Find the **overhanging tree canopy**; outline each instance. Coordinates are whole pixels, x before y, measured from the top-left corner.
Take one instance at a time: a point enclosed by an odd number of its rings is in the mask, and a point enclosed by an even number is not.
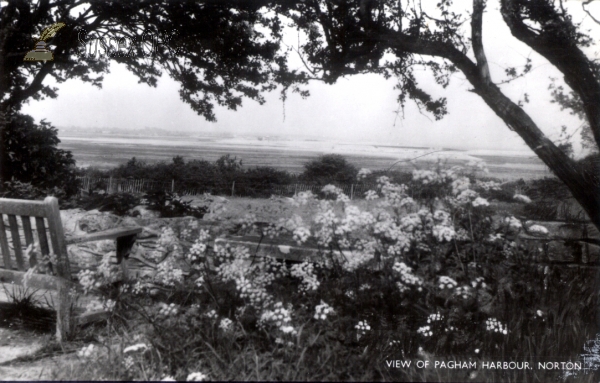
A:
[[[513,130],[520,135],[527,144],[569,188],[576,199],[580,202],[596,225],[600,227],[600,201],[599,174],[582,168],[562,151],[547,137],[519,104],[509,99],[491,78],[482,38],[483,20],[486,5],[484,0],[472,0],[470,15],[453,11],[452,1],[440,0],[431,12],[431,5],[416,1],[390,0],[323,1],[307,0],[290,4],[282,4],[278,11],[294,21],[295,25],[307,35],[307,41],[300,48],[310,75],[331,83],[342,76],[370,72],[398,78],[399,102],[411,98],[437,118],[441,118],[447,111],[444,98],[436,99],[419,87],[413,73],[414,67],[425,66],[431,69],[437,83],[445,87],[449,80],[449,75],[456,71],[463,73],[477,95]],[[565,82],[579,99],[595,142],[600,143],[600,81],[597,62],[586,55],[582,49],[591,45],[592,41],[572,21],[561,0],[500,0],[499,12],[514,37],[526,44],[558,69],[564,76]]]
[[[152,56],[144,57],[142,45],[133,48],[133,57],[114,57],[116,61],[124,63],[144,83],[155,85],[157,76],[164,70],[181,84],[180,96],[196,111],[210,120],[214,119],[213,107],[214,103],[236,109],[244,96],[263,103],[261,93],[282,84],[285,89],[313,78],[332,83],[343,76],[365,73],[375,73],[398,79],[399,102],[410,99],[439,119],[447,112],[445,99],[433,97],[419,86],[413,68],[426,65],[440,85],[447,86],[451,73],[462,72],[476,93],[540,158],[565,183],[596,225],[600,228],[600,191],[598,175],[582,168],[547,137],[520,105],[508,98],[491,76],[483,43],[483,21],[486,5],[484,0],[467,1],[471,11],[466,13],[453,7],[451,0],[441,0],[437,3],[399,0],[237,0],[186,2],[151,1],[135,3],[55,1],[40,1],[35,7],[24,1],[10,1],[0,14],[0,111],[6,114],[18,109],[27,99],[56,95],[56,90],[42,84],[49,74],[60,82],[75,77],[99,85],[107,62],[77,57],[77,28],[85,28],[88,33],[124,35],[143,42],[147,33],[158,35],[177,30],[175,37],[163,39]],[[583,52],[593,41],[575,25],[561,0],[499,0],[498,11],[514,37],[530,47],[564,75],[564,80],[577,98],[596,144],[600,141],[600,82],[597,62]],[[26,67],[21,58],[32,46],[31,36],[56,20],[68,24],[55,38],[55,61]],[[289,22],[306,37],[298,48],[307,70],[297,73],[289,70],[280,40],[284,25]]]
[[[287,70],[285,56],[279,50],[280,25],[277,17],[259,11],[264,1],[239,1],[235,0],[213,1],[110,1],[42,0],[35,2],[27,0],[10,0],[0,10],[0,141],[0,178],[5,180],[8,174],[6,157],[7,124],[16,119],[22,105],[32,99],[56,98],[58,89],[47,84],[50,76],[58,83],[74,78],[101,87],[104,73],[108,72],[110,60],[123,64],[139,78],[139,82],[155,87],[158,77],[165,72],[181,84],[180,95],[196,112],[211,121],[215,120],[214,109],[215,104],[235,109],[241,105],[243,97],[264,103],[263,92],[274,89],[278,83],[292,85],[293,73]],[[38,62],[24,62],[23,58],[33,47],[43,30],[56,22],[66,24],[49,42],[54,55],[54,61]]]

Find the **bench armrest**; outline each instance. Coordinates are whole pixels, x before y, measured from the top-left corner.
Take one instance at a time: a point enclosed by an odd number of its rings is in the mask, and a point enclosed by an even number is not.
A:
[[[100,232],[93,233],[82,235],[66,238],[66,244],[69,245],[82,243],[94,241],[111,239],[115,239],[132,236],[138,234],[142,232],[142,227],[135,227],[133,228],[119,228],[107,230]]]

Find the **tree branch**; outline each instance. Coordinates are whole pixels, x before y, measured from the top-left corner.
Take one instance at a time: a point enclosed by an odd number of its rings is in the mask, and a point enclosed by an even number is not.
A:
[[[542,14],[540,9],[535,10],[546,18],[539,22],[544,24],[538,33],[532,33],[524,22],[522,12],[528,11],[522,9],[523,3],[515,0],[501,0],[501,13],[513,36],[529,46],[545,58],[561,72],[563,73],[566,84],[579,95],[583,103],[586,116],[590,124],[596,143],[600,144],[600,82],[595,73],[594,64],[577,46],[579,35],[571,21],[561,16],[553,7],[551,3],[546,4]]]
[[[485,8],[485,0],[473,0],[473,12],[471,24],[472,40],[472,44],[479,72],[480,75],[485,84],[491,84],[491,79],[487,59],[484,51],[482,39],[482,26],[483,12]]]
[[[589,0],[582,2],[582,8],[586,13],[595,23],[600,24],[600,20],[594,17],[589,10],[585,6],[590,4],[593,0]]]

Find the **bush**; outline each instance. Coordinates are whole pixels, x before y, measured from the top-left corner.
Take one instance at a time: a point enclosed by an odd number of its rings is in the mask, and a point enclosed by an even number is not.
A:
[[[17,181],[4,182],[4,188],[0,193],[0,197],[5,198],[11,198],[33,200],[42,200],[48,196],[54,196],[61,200],[66,199],[67,197],[64,189],[58,187],[46,188],[37,187],[29,183]]]
[[[191,206],[190,202],[181,200],[177,194],[163,191],[153,191],[148,193],[143,197],[149,209],[159,212],[161,217],[166,218],[172,217],[191,216],[198,218],[202,218],[207,213],[208,209],[203,206],[197,207]]]
[[[16,181],[26,184],[30,184],[39,190],[62,190],[61,195],[70,196],[76,194],[78,189],[78,184],[75,177],[75,161],[70,152],[56,148],[60,141],[57,136],[57,129],[47,122],[43,120],[37,125],[31,116],[17,114],[8,121],[3,136],[5,152],[1,153],[4,173],[4,181]]]
[[[121,165],[115,169],[103,172],[96,169],[80,169],[81,174],[90,177],[110,177],[126,179],[143,179],[163,183],[175,182],[176,191],[183,191],[191,190],[223,195],[230,195],[234,181],[235,183],[235,194],[239,196],[267,197],[273,194],[273,186],[291,183],[291,175],[287,172],[268,167],[258,167],[251,169],[242,169],[242,161],[225,154],[213,163],[202,160],[192,160],[187,162],[180,156],[174,157],[172,163],[161,162],[153,164],[149,164],[134,157],[125,164]],[[98,188],[107,187],[103,184],[93,185]]]
[[[84,197],[80,197],[77,201],[77,205],[85,210],[90,210],[97,209],[101,211],[108,211],[121,216],[127,215],[128,211],[141,203],[141,199],[139,197],[129,193],[121,192],[120,193],[108,194],[94,194]]]
[[[257,167],[246,171],[236,180],[235,189],[235,194],[243,196],[263,198],[270,197],[273,193],[273,187],[280,185],[291,184],[291,177],[289,173],[269,167]]]
[[[347,161],[342,155],[334,154],[328,154],[320,157],[305,164],[304,167],[305,169],[301,176],[302,180],[309,183],[315,183],[320,185],[324,185],[332,183],[345,184],[356,182],[356,177],[358,173],[358,169]]]

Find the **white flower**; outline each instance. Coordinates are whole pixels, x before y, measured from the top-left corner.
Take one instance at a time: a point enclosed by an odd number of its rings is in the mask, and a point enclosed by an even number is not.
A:
[[[85,345],[77,354],[78,356],[83,358],[87,358],[91,357],[94,353],[95,352],[95,348],[94,344],[90,344],[86,347]]]
[[[189,381],[204,381],[208,379],[208,376],[200,372],[194,372],[189,374],[186,380]]]
[[[431,336],[433,335],[433,331],[432,331],[430,326],[424,326],[417,329],[417,333],[419,333],[426,337]]]
[[[480,197],[477,197],[472,203],[473,207],[484,206],[489,206],[489,202],[485,199]]]
[[[345,270],[350,271],[354,271],[362,265],[366,263],[374,258],[374,254],[358,251],[349,251],[344,253],[345,258],[342,265]]]
[[[333,314],[334,313],[334,309],[326,303],[321,300],[321,303],[315,307],[315,312],[314,319],[321,320],[325,320],[329,314]]]
[[[176,381],[172,376],[167,375],[167,376],[164,377],[160,380],[163,381]]]
[[[274,326],[280,331],[286,334],[297,335],[297,330],[290,324],[292,319],[291,316],[291,305],[288,306],[288,308],[284,308],[282,302],[278,302],[273,305],[273,310],[266,310],[262,313],[260,318],[258,322],[258,325],[263,328],[266,326]]]
[[[440,321],[443,320],[443,316],[438,312],[438,313],[428,315],[427,323],[431,323],[436,321]]]
[[[364,321],[359,321],[357,325],[355,327],[358,331],[364,335],[366,332],[371,330],[371,328],[366,320]]]
[[[314,194],[310,191],[304,191],[306,192],[301,192],[294,196],[292,200],[292,204],[296,207],[307,205],[310,201],[314,199]]]
[[[469,189],[470,185],[470,181],[467,177],[462,177],[452,182],[452,194],[457,195],[463,191]]]
[[[493,190],[501,190],[500,184],[494,181],[481,181],[477,180],[476,182],[476,186],[486,191]]]
[[[522,228],[522,226],[521,222],[517,219],[514,217],[513,216],[505,218],[505,222],[509,227],[511,229],[517,230]]]
[[[222,330],[226,332],[232,329],[232,320],[228,318],[224,318],[220,321],[219,328]]]
[[[157,271],[154,277],[155,282],[159,283],[166,286],[173,286],[177,283],[183,282],[183,271],[175,266],[172,260],[168,260],[158,264]]]
[[[205,313],[204,315],[208,318],[212,319],[217,317],[217,313],[216,310],[213,309]]]
[[[417,291],[421,291],[423,282],[421,278],[417,276],[412,273],[412,269],[403,262],[396,262],[393,267],[393,270],[400,275],[401,282],[398,282],[397,285],[401,292],[404,292],[408,290],[408,286],[412,286],[417,287]]]
[[[547,235],[549,232],[547,228],[543,226],[535,224],[535,225],[530,226],[528,229],[528,231],[534,234],[543,235]]]
[[[439,286],[437,286],[441,289],[452,289],[456,287],[457,286],[457,282],[453,279],[447,276],[440,276],[439,279]]]
[[[365,199],[368,200],[374,200],[379,198],[379,197],[376,191],[372,190],[368,190],[370,191],[365,192]]]
[[[464,299],[468,299],[471,295],[472,294],[471,289],[470,287],[465,285],[466,286],[463,286],[456,288],[454,293],[455,295],[463,298]]]
[[[372,171],[369,169],[365,168],[361,168],[358,173],[357,175],[357,179],[360,180],[364,179],[365,178],[370,174],[372,174]]]
[[[317,290],[320,284],[314,271],[314,265],[307,261],[292,266],[290,270],[290,276],[302,279],[299,287],[300,291],[304,292]]]
[[[311,234],[309,229],[304,227],[297,227],[293,232],[293,239],[300,245],[307,241]]]
[[[329,194],[338,195],[342,193],[342,190],[334,185],[329,184],[325,186],[320,190],[325,194]]]
[[[452,227],[441,225],[435,225],[433,228],[432,233],[436,238],[439,242],[450,241],[456,236],[456,231]]]
[[[532,202],[532,200],[528,197],[524,195],[520,194],[515,194],[513,197],[514,200],[528,204]]]
[[[158,316],[163,317],[167,317],[176,315],[179,311],[179,306],[173,303],[172,303],[168,305],[162,302],[159,304],[160,308],[158,312]]]
[[[471,281],[471,286],[474,288],[483,287],[481,288],[486,288],[487,286],[488,285],[484,282],[484,278],[482,277],[478,277],[473,281]]]
[[[538,316],[542,317],[543,316],[543,312],[541,310],[537,310],[537,312],[536,312]]]
[[[142,350],[142,351],[146,351],[148,348],[149,347],[145,344],[143,343],[140,343],[126,347],[123,351],[125,353],[132,352],[136,352]]]
[[[492,332],[499,333],[505,335],[509,334],[508,333],[507,326],[502,324],[502,323],[495,318],[488,318],[486,321],[486,330]]]
[[[502,240],[503,239],[503,235],[500,233],[496,233],[498,234],[489,234],[487,241],[492,242],[494,242],[498,240]]]

